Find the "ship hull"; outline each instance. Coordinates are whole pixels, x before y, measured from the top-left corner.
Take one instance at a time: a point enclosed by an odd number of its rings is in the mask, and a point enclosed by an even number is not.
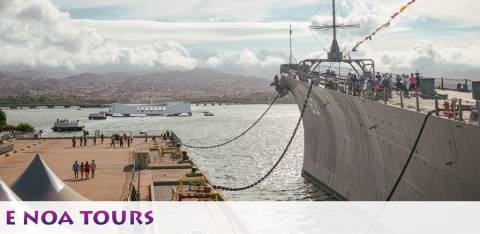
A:
[[[318,184],[333,195],[342,200],[375,201],[386,200],[406,161],[421,127],[425,114],[388,105],[345,94],[320,87],[314,86],[303,120],[304,132],[304,159],[302,173],[304,177]],[[432,116],[429,120],[413,158],[392,199],[393,200],[420,201],[457,201],[480,200],[480,127]],[[303,106],[308,90],[309,83],[285,77],[280,81],[294,95],[299,108]]]

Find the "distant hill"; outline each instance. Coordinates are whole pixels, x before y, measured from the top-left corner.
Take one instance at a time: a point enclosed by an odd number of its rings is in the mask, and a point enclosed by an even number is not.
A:
[[[91,99],[137,103],[141,102],[182,100],[191,101],[212,101],[219,100],[252,103],[260,103],[267,102],[274,97],[274,89],[269,85],[272,81],[255,77],[234,75],[220,72],[214,70],[197,68],[192,70],[149,73],[113,73],[103,74],[87,73],[61,78],[45,78],[31,75],[24,73],[0,72],[0,97],[17,96],[51,96],[75,98],[85,100]]]

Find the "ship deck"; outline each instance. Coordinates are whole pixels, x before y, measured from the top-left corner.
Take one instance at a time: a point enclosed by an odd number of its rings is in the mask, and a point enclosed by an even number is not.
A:
[[[413,91],[407,93],[394,90],[389,91],[390,95],[386,97],[382,94],[376,96],[373,94],[362,94],[361,97],[364,98],[377,101],[384,104],[410,110],[425,113],[438,109],[443,109],[444,102],[448,102],[451,103],[452,99],[457,99],[457,108],[461,99],[462,111],[458,109],[455,116],[450,116],[451,119],[460,120],[469,123],[470,115],[472,109],[475,109],[476,103],[472,96],[472,92],[463,92],[446,89],[434,89],[437,93],[437,105],[434,98],[430,97],[426,98],[418,91],[416,95]],[[449,118],[444,112],[440,111],[439,110],[438,117]],[[339,92],[344,92],[345,88],[341,89],[338,89]],[[318,85],[323,88],[327,88],[322,84]]]

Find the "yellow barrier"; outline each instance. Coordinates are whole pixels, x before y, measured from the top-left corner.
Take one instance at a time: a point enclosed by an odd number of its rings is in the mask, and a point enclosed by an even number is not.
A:
[[[194,199],[212,201],[218,201],[219,194],[215,189],[206,183],[206,178],[203,176],[199,176],[195,177],[182,177],[179,181],[179,186],[172,186],[172,196],[171,200],[177,201],[181,201],[184,199]],[[198,182],[198,185],[184,185],[186,181],[191,182]],[[188,189],[184,189],[187,187],[188,186]]]

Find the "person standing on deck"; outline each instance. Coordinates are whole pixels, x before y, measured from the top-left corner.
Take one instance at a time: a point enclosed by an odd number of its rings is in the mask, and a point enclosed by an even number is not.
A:
[[[79,137],[80,141],[80,147],[84,146],[83,145],[83,136],[81,136]]]
[[[75,134],[72,138],[72,145],[74,149],[76,146],[76,137]]]
[[[91,178],[93,179],[95,175],[96,168],[97,168],[96,164],[94,160],[93,159],[90,165],[90,169],[92,174]]]
[[[397,95],[400,91],[401,93],[402,85],[402,79],[400,75],[396,75],[396,87]]]
[[[81,162],[80,167],[80,174],[82,181],[83,179],[85,170],[85,166],[84,166],[83,162]]]
[[[120,137],[120,143],[119,144],[122,149],[124,145],[124,142],[123,137]]]
[[[407,74],[405,77],[405,82],[404,86],[405,90],[405,94],[407,95],[409,94],[410,86],[410,80]]]
[[[102,145],[104,142],[104,135],[102,132],[100,136],[101,142]]]
[[[72,169],[74,173],[74,178],[77,179],[78,179],[79,165],[77,161],[76,160],[72,166]]]
[[[84,136],[84,146],[87,146],[87,136]]]
[[[415,77],[413,73],[412,73],[409,79],[410,81],[410,87],[411,91],[415,92],[416,90],[417,79]]]
[[[96,145],[97,137],[97,135],[95,135],[93,140],[93,144]]]
[[[128,136],[127,143],[128,148],[130,148],[131,142],[131,136]]]
[[[88,162],[88,160],[85,164],[85,177],[88,181],[89,177],[90,171],[90,166]]]

